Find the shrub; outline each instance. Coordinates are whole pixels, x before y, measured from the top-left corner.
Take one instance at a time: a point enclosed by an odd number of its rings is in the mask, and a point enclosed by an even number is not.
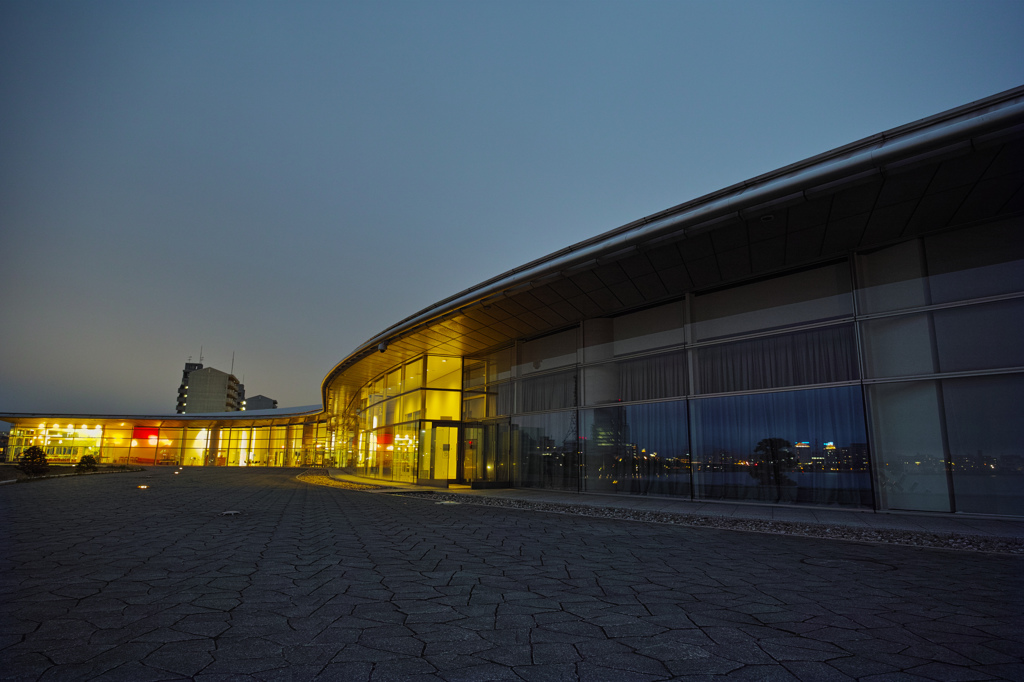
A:
[[[23,452],[18,462],[17,468],[30,476],[34,476],[46,474],[49,469],[49,465],[47,461],[45,452],[40,446],[31,446]]]
[[[76,466],[77,469],[81,471],[95,471],[97,468],[97,461],[93,455],[84,455],[80,460]]]

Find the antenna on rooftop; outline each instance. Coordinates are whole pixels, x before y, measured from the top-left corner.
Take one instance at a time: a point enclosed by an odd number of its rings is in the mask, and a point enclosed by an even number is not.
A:
[[[203,362],[203,348],[201,345],[199,360],[200,363]]]
[[[231,373],[233,376],[234,358],[235,354],[233,350],[232,354],[231,367],[230,375]]]

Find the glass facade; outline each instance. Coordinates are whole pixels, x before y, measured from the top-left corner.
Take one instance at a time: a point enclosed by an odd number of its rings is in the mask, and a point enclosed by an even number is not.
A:
[[[57,424],[15,425],[11,432],[9,459],[16,460],[26,448],[36,445],[41,446],[52,464],[76,464],[84,455],[92,455],[100,464],[155,466],[264,466],[287,467],[333,464],[333,454],[326,449],[327,435],[326,425],[321,423],[291,426],[255,425],[204,428],[175,425],[171,426],[102,421],[91,425]]]
[[[922,237],[732,287],[688,294],[673,301],[611,317],[592,317],[565,329],[465,358],[428,354],[382,372],[360,389],[357,433],[338,437],[353,444],[351,463],[364,475],[434,485],[506,485],[594,493],[671,496],[686,499],[866,508],[1024,515],[1024,436],[1015,413],[1024,398],[1024,245],[1012,220]]]
[[[9,457],[14,460],[30,445],[42,446],[53,463],[74,463],[87,453],[105,464],[212,466],[328,466],[379,479],[433,486],[515,486],[595,493],[668,496],[682,499],[832,506],[867,509],[1024,515],[1024,431],[1018,413],[1024,400],[1024,245],[1018,218],[913,238],[818,265],[726,288],[689,293],[672,301],[610,317],[596,317],[536,338],[516,338],[480,355],[423,354],[380,369],[347,400],[339,400],[340,387],[327,386],[328,411],[288,424],[242,421],[200,427],[186,422],[19,422],[10,433]]]
[[[1024,230],[1018,217],[898,240],[726,286],[688,289],[645,306],[616,303],[619,314],[577,313],[574,322],[532,336],[509,323],[489,335],[463,330],[458,320],[445,319],[400,353],[357,358],[359,381],[340,373],[324,383],[326,411],[284,423],[257,419],[199,425],[186,421],[18,421],[11,433],[8,456],[14,460],[28,447],[39,444],[54,463],[74,463],[87,454],[106,464],[211,466],[338,467],[371,478],[431,486],[517,486],[589,493],[666,496],[691,500],[816,505],[863,509],[1024,515],[1024,426],[1019,414],[1024,398]],[[584,311],[595,307],[582,289],[599,286],[595,276],[564,287]],[[459,356],[460,333],[484,350]],[[521,308],[518,313],[543,328],[540,314]]]

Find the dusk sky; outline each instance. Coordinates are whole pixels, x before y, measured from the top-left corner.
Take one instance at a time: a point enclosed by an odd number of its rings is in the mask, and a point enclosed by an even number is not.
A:
[[[0,412],[173,413],[181,368],[189,356],[211,366],[243,376],[247,393],[273,396],[282,407],[318,403],[323,376],[358,345],[384,328],[433,302],[529,260],[657,211],[849,142],[1024,83],[1024,2],[557,2],[255,2],[18,2],[4,0],[0,16]]]

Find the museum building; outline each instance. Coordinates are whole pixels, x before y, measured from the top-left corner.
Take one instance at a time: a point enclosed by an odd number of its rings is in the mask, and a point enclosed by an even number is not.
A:
[[[322,382],[322,406],[248,412],[132,416],[0,414],[12,424],[10,456],[33,444],[44,446],[53,461],[75,461],[86,453],[112,463],[248,466],[331,466],[372,478],[433,486],[524,487],[704,500],[1024,516],[1024,150],[1024,93],[1021,87],[855,142],[652,215],[533,261],[445,299],[375,335],[334,367]]]

